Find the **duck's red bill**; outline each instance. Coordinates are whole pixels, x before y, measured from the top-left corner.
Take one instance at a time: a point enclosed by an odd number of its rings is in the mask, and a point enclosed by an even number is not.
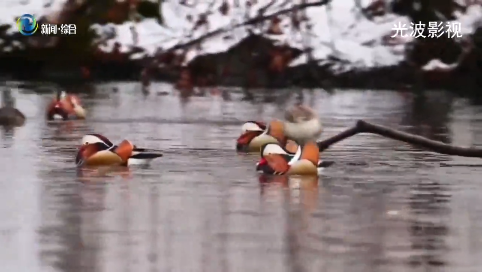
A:
[[[269,162],[264,158],[261,158],[259,162],[258,161],[258,166],[265,165]]]

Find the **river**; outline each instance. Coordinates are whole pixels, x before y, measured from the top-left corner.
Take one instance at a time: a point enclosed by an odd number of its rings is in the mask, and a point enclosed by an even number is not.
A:
[[[169,85],[155,84],[153,93],[145,97],[134,83],[112,83],[97,86],[79,96],[90,114],[87,120],[49,124],[44,118],[45,109],[52,96],[23,89],[14,92],[18,107],[27,117],[26,125],[11,132],[3,132],[0,139],[0,243],[1,272],[36,271],[94,272],[129,271],[207,271],[211,272],[260,271],[292,272],[319,271],[375,272],[424,271],[476,272],[482,270],[482,207],[480,169],[470,164],[480,164],[480,160],[438,155],[374,135],[358,135],[339,143],[323,153],[322,157],[337,162],[319,178],[261,177],[253,170],[259,155],[239,155],[233,150],[242,123],[247,120],[266,120],[283,117],[284,105],[251,103],[240,101],[240,94],[233,93],[230,102],[217,97],[193,97],[185,103],[175,95],[156,95],[157,91],[173,92]],[[343,90],[330,95],[320,91],[308,98],[313,107],[320,113],[325,125],[324,137],[331,136],[354,124],[358,118],[459,145],[482,145],[482,107],[444,93],[430,92],[423,100],[407,93],[393,92]],[[101,133],[116,143],[127,138],[139,146],[164,150],[165,154],[148,168],[133,168],[108,172],[78,172],[74,166],[74,157],[81,138],[85,133]]]

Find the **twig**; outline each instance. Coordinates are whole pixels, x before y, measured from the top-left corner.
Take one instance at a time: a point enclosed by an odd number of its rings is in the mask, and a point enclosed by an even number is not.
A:
[[[320,6],[324,5],[330,2],[330,0],[321,0],[321,1],[310,3],[304,3],[292,6],[291,8],[284,9],[269,15],[261,16],[256,17],[246,21],[246,22],[242,23],[239,25],[234,26],[234,27],[238,27],[263,21],[268,20],[281,15],[287,14],[296,10],[298,10],[305,9],[309,7]]]
[[[332,145],[345,139],[360,133],[370,133],[375,134],[392,139],[397,140],[438,153],[448,155],[452,155],[466,157],[475,157],[482,158],[482,149],[478,148],[463,147],[451,145],[436,141],[420,136],[400,131],[383,126],[374,124],[359,119],[354,127],[348,129],[328,139],[318,142],[319,151],[324,151]]]
[[[257,11],[258,16],[263,16],[266,11],[277,2],[274,0],[272,0],[269,2],[264,6],[258,9],[258,13]]]
[[[231,31],[237,28],[248,25],[256,24],[260,22],[274,18],[281,15],[287,14],[296,10],[306,9],[306,8],[325,5],[331,1],[329,0],[322,0],[310,3],[306,3],[295,5],[290,8],[287,8],[276,12],[269,15],[256,16],[256,17],[234,25],[229,27],[224,27],[207,33],[195,39],[185,43],[176,45],[165,51],[166,52],[172,51],[192,46],[207,39],[215,36],[225,32]]]

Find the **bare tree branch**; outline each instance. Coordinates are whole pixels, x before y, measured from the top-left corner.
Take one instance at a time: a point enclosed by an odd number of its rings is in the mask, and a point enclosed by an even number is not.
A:
[[[295,5],[290,8],[284,9],[276,12],[269,15],[261,15],[238,24],[231,26],[218,29],[207,33],[197,38],[185,43],[176,45],[163,52],[167,52],[176,50],[181,49],[192,46],[207,39],[228,31],[232,31],[233,29],[248,25],[256,24],[263,21],[269,20],[278,16],[282,15],[287,14],[296,10],[306,9],[306,8],[318,6],[322,6],[330,2],[332,0],[322,0],[310,3],[306,3]]]
[[[408,144],[420,147],[430,151],[442,154],[469,157],[475,157],[482,158],[482,149],[478,148],[462,147],[448,144],[433,140],[420,136],[400,131],[383,126],[374,124],[359,119],[354,127],[348,129],[328,139],[318,142],[319,151],[324,151],[332,145],[345,139],[360,133],[370,133],[375,134],[392,139],[404,142]]]

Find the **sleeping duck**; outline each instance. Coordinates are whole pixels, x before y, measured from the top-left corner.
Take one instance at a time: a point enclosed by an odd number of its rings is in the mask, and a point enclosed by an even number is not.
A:
[[[293,140],[299,144],[303,144],[311,141],[315,141],[319,138],[322,133],[323,129],[322,124],[320,119],[314,110],[307,106],[301,105],[297,105],[285,111],[285,120],[283,123],[283,132],[285,136],[289,139]]]
[[[104,136],[99,134],[87,134],[82,139],[82,144],[77,153],[75,162],[77,166],[113,166],[148,165],[155,159],[163,156],[163,154],[158,150],[139,148],[126,139],[116,146],[108,139]]]

